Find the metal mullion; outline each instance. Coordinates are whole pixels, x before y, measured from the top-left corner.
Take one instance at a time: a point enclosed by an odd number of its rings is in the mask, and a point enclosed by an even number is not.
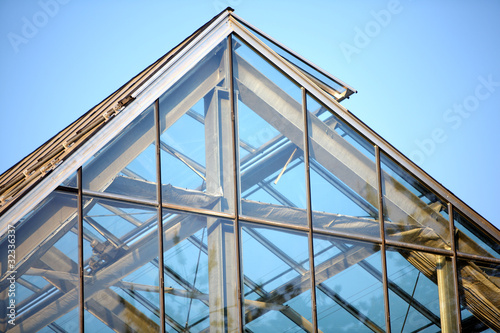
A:
[[[207,217],[223,218],[230,219],[234,219],[235,217],[233,214],[223,213],[201,208],[196,208],[166,203],[162,203],[161,206],[173,212],[179,213],[190,213]]]
[[[377,178],[379,213],[378,215],[380,228],[381,246],[382,281],[383,285],[384,299],[385,319],[386,323],[386,332],[391,333],[390,310],[389,299],[388,278],[387,273],[386,250],[385,228],[384,223],[383,196],[382,181],[382,176],[380,154],[380,149],[376,144],[375,146],[376,170]]]
[[[352,240],[372,243],[379,244],[381,243],[381,239],[380,238],[376,238],[363,235],[351,234],[334,230],[327,230],[315,228],[314,231],[315,234],[320,235],[331,236],[344,239],[347,240]]]
[[[459,332],[462,332],[461,321],[460,300],[459,296],[458,275],[457,257],[455,232],[454,223],[454,210],[452,204],[448,202],[448,215],[450,231],[451,241],[451,249],[453,253],[452,258],[452,264],[454,285],[455,301],[456,320],[457,320],[456,324]]]
[[[308,229],[308,246],[310,270],[311,292],[311,306],[313,331],[318,333],[316,301],[316,291],[315,270],[314,255],[313,232],[312,209],[311,195],[310,176],[309,151],[308,115],[307,112],[307,93],[305,88],[301,86],[302,98],[303,127],[304,149],[303,153],[304,155],[305,172],[306,192],[307,215]]]
[[[158,202],[150,200],[144,199],[140,199],[127,196],[113,194],[102,192],[91,191],[87,190],[83,190],[82,192],[85,196],[121,201],[119,202],[124,202],[148,206],[157,208]],[[160,203],[161,207],[177,212],[187,212],[205,216],[225,218],[234,219],[234,214],[223,213],[201,208],[194,208],[172,204],[166,203]]]
[[[398,248],[406,250],[415,251],[413,250],[420,251],[430,253],[435,255],[439,255],[452,256],[452,254],[451,250],[447,250],[438,248],[434,248],[426,246],[424,246],[416,244],[406,243],[389,239],[385,239],[385,244],[389,246]]]
[[[240,332],[244,332],[244,321],[242,293],[242,277],[241,258],[240,251],[241,247],[240,240],[239,213],[238,171],[238,166],[239,158],[238,151],[239,145],[237,145],[238,139],[236,125],[237,127],[234,95],[235,93],[234,88],[232,46],[232,33],[227,38],[228,61],[229,91],[229,102],[231,110],[232,127],[231,125],[232,133],[233,159],[233,191],[235,216],[234,220],[235,250],[237,282],[237,296],[238,300],[237,304],[239,317],[238,318],[238,327]]]
[[[154,104],[155,126],[156,136],[155,140],[156,150],[157,194],[158,233],[158,258],[159,290],[162,292],[159,292],[159,310],[160,328],[160,332],[165,332],[165,305],[164,282],[164,267],[163,244],[162,201],[161,163],[160,158],[161,157],[160,132],[160,122],[159,99],[157,99]]]
[[[100,192],[88,190],[82,190],[82,194],[85,196],[88,196],[96,198],[108,199],[113,200],[135,204],[153,207],[157,208],[156,207],[158,203],[156,201],[145,199],[135,198],[130,196],[108,193],[104,192]]]
[[[58,185],[54,191],[69,193],[75,194],[78,195],[78,188],[69,187],[61,185]]]
[[[265,220],[248,216],[240,216],[239,219],[240,221],[247,222],[259,225],[265,225],[273,227],[284,228],[291,230],[302,231],[308,232],[308,227],[304,226],[300,226],[296,225],[288,224],[281,222],[277,222]]]
[[[485,263],[490,263],[500,265],[500,259],[491,257],[492,258],[486,257],[470,254],[464,253],[457,250],[457,258],[469,260],[481,261]]]
[[[83,238],[83,204],[82,181],[82,167],[77,168],[77,185],[78,189],[77,200],[78,227],[78,256],[79,278],[79,293],[78,297],[79,305],[79,322],[80,332],[83,333],[84,331],[84,272],[83,265],[84,267]]]

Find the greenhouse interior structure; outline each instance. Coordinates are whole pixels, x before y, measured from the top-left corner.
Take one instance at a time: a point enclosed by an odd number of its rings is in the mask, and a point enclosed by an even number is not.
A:
[[[54,137],[0,176],[0,331],[5,332],[473,332],[500,332],[500,231],[408,159],[340,104],[357,91],[236,16],[229,7]]]

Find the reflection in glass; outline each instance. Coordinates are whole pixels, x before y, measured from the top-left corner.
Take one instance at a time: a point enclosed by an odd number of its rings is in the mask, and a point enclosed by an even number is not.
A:
[[[244,311],[246,328],[253,332],[264,332],[277,331],[284,332],[301,328],[311,333],[311,284],[309,270],[309,262],[307,234],[279,229],[262,227],[250,224],[242,224],[241,235],[243,272],[244,278]]]
[[[224,212],[234,212],[233,158],[231,110],[229,100],[227,73],[227,40],[224,40],[179,81],[160,97],[160,128],[161,170],[163,202],[173,204]]]
[[[423,245],[434,248],[451,249],[447,204],[435,193],[405,170],[396,162],[381,151],[382,180],[386,238],[407,243]]]
[[[311,201],[313,213],[313,226],[318,229],[379,237],[380,227],[378,220],[378,191],[374,153],[374,147],[351,128],[333,114],[324,106],[308,95],[307,99],[309,138],[309,154],[311,189]]]
[[[438,255],[416,251],[409,251],[392,249],[386,252],[389,293],[389,300],[391,316],[391,325],[392,331],[401,332],[412,332],[416,331],[431,332],[439,331],[445,325],[456,330],[456,316],[453,275],[451,259]]]
[[[97,319],[114,331],[158,331],[159,327],[158,243],[157,224],[157,212],[155,208],[115,201],[84,197],[84,230],[84,293],[86,308],[85,321],[95,323]],[[93,326],[89,326],[89,331],[93,331]]]
[[[238,116],[240,190],[242,215],[267,219],[280,222],[303,225],[306,223],[305,214],[306,203],[305,188],[305,170],[303,158],[303,121],[300,88],[273,67],[251,49],[234,37],[233,57],[235,94],[236,107]]]
[[[336,98],[343,96],[345,94],[346,88],[340,83],[325,75],[302,60],[298,58],[282,47],[278,45],[266,37],[255,30],[250,26],[245,26],[248,28],[259,37],[262,42],[263,42],[279,55],[286,61],[287,61],[297,68],[316,83],[319,87]]]
[[[111,141],[83,166],[82,176],[83,188],[94,191],[110,193],[153,200],[156,200],[156,171],[155,146],[154,107],[150,106],[118,135],[115,139]]]
[[[500,245],[489,235],[474,225],[470,219],[455,209],[454,210],[454,224],[456,229],[457,251],[486,257],[491,257],[500,258]]]
[[[207,329],[218,332],[231,331],[237,331],[238,317],[235,264],[236,260],[234,252],[234,233],[232,222],[227,220],[186,213],[179,213],[164,209],[163,214],[164,246],[165,299],[166,325],[169,331],[176,331],[199,332]]]
[[[490,264],[469,260],[459,260],[458,264],[459,286],[462,321],[462,328],[463,332],[500,332],[500,264]]]
[[[316,293],[317,307],[318,329],[324,332],[383,332],[385,327],[385,320],[383,308],[383,297],[380,249],[377,245],[353,242],[327,236],[315,234],[314,238]]]
[[[0,300],[1,314],[0,331],[4,332],[22,327],[23,331],[32,332],[42,329],[51,330],[58,329],[70,332],[79,331],[78,304],[79,282],[77,227],[77,205],[76,196],[59,192],[53,192],[15,225],[11,226],[8,231],[0,241]],[[8,307],[11,303],[15,305],[15,317],[7,317]],[[5,318],[14,319],[15,325],[8,324]],[[15,303],[10,302],[15,299]]]

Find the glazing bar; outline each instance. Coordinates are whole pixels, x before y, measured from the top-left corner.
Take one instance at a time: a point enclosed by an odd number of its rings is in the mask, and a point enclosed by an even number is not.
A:
[[[84,331],[84,271],[83,266],[84,262],[83,245],[83,205],[82,182],[82,167],[77,168],[77,180],[78,194],[77,198],[78,224],[78,256],[79,278],[79,322],[80,332],[83,333]]]
[[[237,290],[236,290],[238,297],[238,327],[240,332],[244,332],[242,301],[242,280],[241,259],[241,255],[240,251],[241,247],[240,240],[239,213],[239,203],[238,180],[238,167],[239,163],[238,152],[238,141],[236,127],[237,126],[236,119],[234,92],[233,72],[232,41],[232,35],[229,35],[227,39],[229,81],[229,98],[231,110],[232,126],[233,164],[234,208],[235,212],[234,224],[236,269],[237,279]]]
[[[164,283],[164,269],[163,246],[163,234],[162,211],[162,192],[161,169],[161,163],[160,158],[161,154],[160,137],[159,101],[158,98],[155,102],[154,114],[155,116],[155,122],[156,138],[155,142],[156,146],[156,151],[157,191],[157,195],[158,233],[158,262],[159,284],[159,288],[162,292],[159,293],[159,310],[160,332],[165,332],[165,304]]]
[[[308,231],[309,262],[310,266],[311,296],[312,318],[313,332],[318,333],[316,301],[316,289],[314,254],[313,233],[312,212],[311,195],[310,176],[309,153],[309,140],[308,125],[307,102],[307,93],[305,88],[301,86],[302,96],[302,106],[304,130],[303,129],[304,145],[305,179],[306,183],[306,197],[307,209]]]
[[[383,201],[382,176],[381,170],[380,153],[380,149],[376,144],[375,146],[376,167],[378,190],[378,201],[379,205],[378,209],[379,213],[378,215],[380,228],[381,245],[382,277],[384,296],[385,319],[386,323],[386,332],[390,333],[391,331],[390,311],[389,300],[388,281],[387,274],[386,251],[385,229],[384,224]]]
[[[452,203],[448,203],[448,210],[450,230],[451,240],[451,248],[453,253],[452,258],[452,265],[454,284],[455,307],[456,315],[455,313],[456,321],[456,325],[458,332],[462,332],[461,321],[460,300],[458,282],[458,276],[456,244],[456,235],[454,225],[454,211]]]

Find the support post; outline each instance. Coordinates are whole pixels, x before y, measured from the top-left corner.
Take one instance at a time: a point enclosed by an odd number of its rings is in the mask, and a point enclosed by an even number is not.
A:
[[[378,198],[378,215],[380,231],[381,245],[380,252],[381,250],[382,279],[384,294],[384,302],[385,318],[386,332],[391,333],[391,321],[390,314],[389,293],[387,271],[386,252],[385,225],[383,193],[382,180],[382,175],[380,153],[380,149],[376,144],[375,147],[376,167]]]
[[[207,224],[208,258],[210,322],[210,332],[237,332],[239,323],[237,287],[237,273],[233,264],[236,260],[235,253],[235,236],[232,222],[216,218],[207,218]],[[229,92],[223,88],[217,87],[205,97],[205,120],[206,188],[207,193],[223,193],[221,200],[215,205],[214,210],[234,212],[234,204],[233,165],[229,162],[233,160],[232,131],[231,104],[230,106]]]
[[[455,287],[454,283],[452,262],[451,259],[444,256],[438,255],[436,264],[439,299],[441,323],[441,331],[444,333],[458,332],[455,306]]]
[[[307,93],[304,87],[301,88],[302,96],[302,109],[304,124],[304,152],[306,192],[307,209],[308,233],[309,270],[311,278],[311,292],[312,332],[318,333],[317,309],[316,294],[315,265],[315,261],[313,232],[312,209],[311,192],[310,177],[309,144],[308,119],[307,102]]]

